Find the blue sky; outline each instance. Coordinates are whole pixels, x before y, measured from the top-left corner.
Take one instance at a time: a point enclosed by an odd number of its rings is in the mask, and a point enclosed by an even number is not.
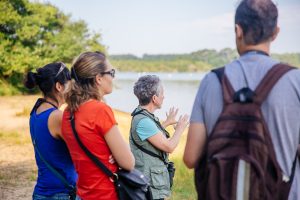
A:
[[[39,0],[45,2],[49,2],[57,7],[66,13],[71,14],[73,20],[82,19],[89,25],[90,30],[101,33],[102,37],[102,43],[107,46],[109,54],[119,54],[130,53],[141,56],[146,53],[151,54],[184,53],[188,53],[206,48],[219,50],[226,47],[235,48],[234,35],[234,12],[239,0],[132,0]],[[279,25],[281,29],[279,36],[272,46],[272,52],[300,52],[300,0],[275,0],[279,10]]]

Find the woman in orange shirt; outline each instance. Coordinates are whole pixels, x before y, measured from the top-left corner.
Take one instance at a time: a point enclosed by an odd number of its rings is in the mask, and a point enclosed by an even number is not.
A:
[[[103,102],[103,96],[112,92],[115,71],[103,53],[97,52],[84,52],[75,61],[71,69],[72,82],[66,92],[65,96],[67,105],[63,115],[62,126],[62,131],[78,175],[77,188],[77,196],[82,199],[87,200],[104,199],[111,200],[118,199],[116,191],[113,183],[106,174],[105,175],[84,152],[80,147],[72,131],[70,120],[71,112],[75,117],[75,126],[82,143],[107,167],[115,173],[119,167],[131,171],[134,167],[134,158],[130,150],[129,146],[124,140],[119,130],[112,110],[108,105]]]

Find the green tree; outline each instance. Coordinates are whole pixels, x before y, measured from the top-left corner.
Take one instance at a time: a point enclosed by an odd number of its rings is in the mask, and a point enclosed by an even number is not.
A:
[[[237,51],[229,48],[226,48],[218,51],[211,49],[205,49],[194,52],[187,54],[157,54],[155,55],[145,54],[140,58],[135,56],[131,54],[119,55],[111,55],[110,58],[113,65],[115,65],[118,70],[123,71],[148,72],[166,71],[171,72],[187,72],[204,71],[208,71],[214,68],[222,66],[230,62],[238,57]],[[283,54],[271,54],[272,57],[279,60],[290,64],[297,67],[300,67],[300,53],[287,53]]]
[[[92,33],[88,30],[87,25],[84,21],[72,21],[71,16],[63,13],[56,7],[48,3],[30,2],[27,0],[1,0],[0,3],[0,95],[4,93],[3,89],[8,86],[18,89],[13,91],[23,90],[22,81],[24,75],[28,71],[44,65],[51,62],[60,61],[70,64],[73,58],[83,51],[89,50],[94,51],[96,50],[105,52],[105,47],[100,43],[101,35],[98,33]]]

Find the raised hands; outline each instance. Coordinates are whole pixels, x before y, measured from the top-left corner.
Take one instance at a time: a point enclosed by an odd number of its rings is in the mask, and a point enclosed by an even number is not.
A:
[[[184,130],[187,126],[189,123],[189,117],[186,113],[185,115],[181,116],[183,115],[180,116],[178,121],[175,127],[173,128],[177,131],[184,131]]]
[[[173,126],[175,130],[183,131],[189,123],[189,116],[187,115],[180,116],[178,121],[177,122],[176,117],[178,113],[178,108],[172,107],[171,107],[167,113],[166,111],[166,119],[162,124],[164,128],[165,128],[170,125],[174,125]]]
[[[167,117],[166,119],[162,124],[164,128],[165,128],[170,125],[173,125],[177,123],[176,117],[178,112],[178,108],[172,107],[171,107],[167,113],[166,111],[166,117]]]

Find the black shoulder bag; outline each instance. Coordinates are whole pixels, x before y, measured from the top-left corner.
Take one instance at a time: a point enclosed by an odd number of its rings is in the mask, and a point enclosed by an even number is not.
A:
[[[155,157],[161,160],[166,166],[169,173],[170,188],[172,188],[173,184],[173,180],[175,175],[176,168],[175,167],[174,162],[168,161],[162,156],[159,155],[151,151],[146,149],[137,143],[134,139],[132,135],[132,131],[130,131],[132,140],[135,146],[145,153],[153,157]],[[133,118],[134,117],[139,114],[141,114],[152,119],[157,126],[164,132],[167,138],[171,137],[170,136],[169,134],[164,128],[161,124],[158,119],[155,119],[155,117],[145,109],[140,109],[142,110],[135,112],[135,111],[131,114]]]
[[[69,199],[71,200],[75,200],[76,198],[76,187],[71,184],[69,184],[65,177],[64,177],[44,158],[38,148],[35,136],[33,135],[32,142],[35,149],[37,153],[41,159],[45,164],[50,171],[63,183],[68,190],[69,192]],[[50,102],[46,101],[45,99],[39,98],[33,108],[30,115],[32,115],[32,113],[36,111],[36,110],[41,104],[45,102],[50,104],[56,108],[57,110],[57,107]]]
[[[81,141],[77,132],[75,128],[75,119],[73,114],[70,119],[73,133],[78,143],[81,148],[85,153],[96,165],[99,168],[109,177],[112,182],[113,180],[119,199],[122,200],[152,200],[152,195],[150,191],[149,179],[145,176],[139,171],[135,169],[131,171],[123,170],[125,169],[119,169],[115,174],[111,171],[93,154],[87,149]]]

